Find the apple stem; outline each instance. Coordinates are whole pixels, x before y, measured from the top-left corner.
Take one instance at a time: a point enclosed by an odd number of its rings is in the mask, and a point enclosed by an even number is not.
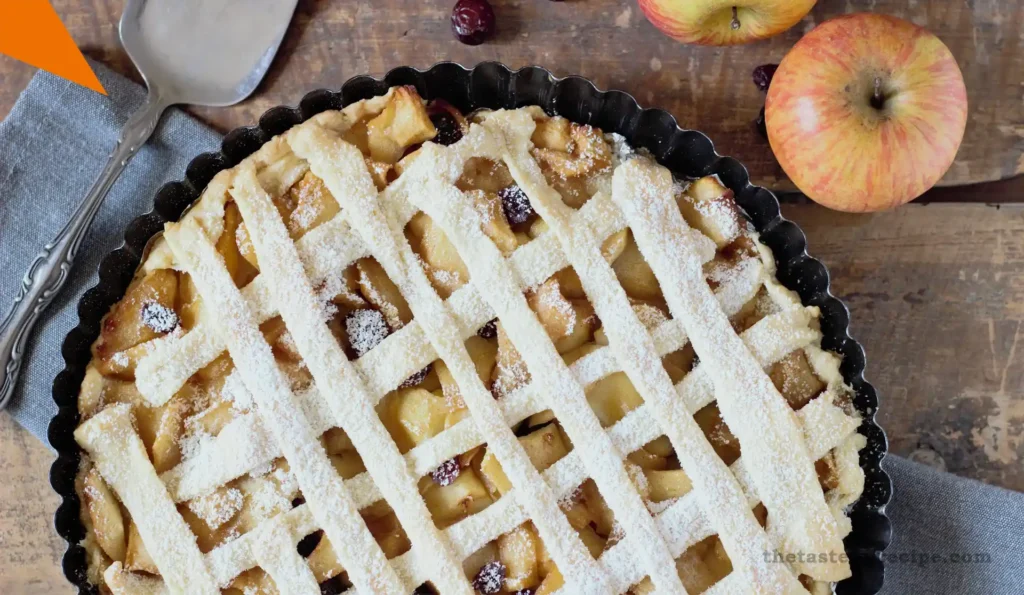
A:
[[[880,109],[884,108],[885,98],[882,91],[882,81],[881,77],[874,77],[874,88],[871,100],[871,105],[876,109]]]
[[[741,26],[738,16],[738,9],[735,5],[732,8],[732,15],[731,28],[734,30],[739,30]]]

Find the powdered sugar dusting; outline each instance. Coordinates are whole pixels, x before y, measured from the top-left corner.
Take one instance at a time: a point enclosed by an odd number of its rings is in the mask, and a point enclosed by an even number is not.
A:
[[[372,407],[371,397],[362,379],[325,326],[309,316],[308,281],[294,250],[260,250],[259,240],[256,246],[262,260],[268,260],[265,272],[277,275],[274,291],[283,317],[296,339],[303,357],[333,416],[356,445],[361,445],[361,455],[381,493],[390,503],[414,547],[425,557],[432,581],[446,592],[468,592],[468,587],[449,548],[441,541],[424,503],[416,492],[416,478],[412,477]],[[303,492],[321,523],[330,518],[342,520],[358,541],[325,527],[325,531],[346,568],[361,590],[396,592],[410,587],[396,569],[388,564],[354,509],[355,503],[345,496],[346,489],[316,440],[298,453],[285,451],[293,468],[305,464],[306,480],[302,482]],[[297,128],[288,138],[293,150],[309,162],[310,169],[343,204],[343,212],[365,240],[369,241],[377,260],[386,264],[398,262],[392,253],[380,251],[380,241],[392,237],[373,183],[357,148],[342,141],[326,129],[315,125]],[[284,241],[281,225],[273,221],[273,208],[265,194],[250,195],[250,208],[264,212],[270,219],[264,233]],[[354,340],[357,345],[365,339],[361,333],[348,333]],[[390,277],[402,275],[391,266],[384,271]],[[342,506],[323,507],[340,496]],[[377,325],[380,335],[386,336],[386,323]],[[294,300],[292,290],[282,287],[287,283],[297,286]],[[408,89],[398,89],[395,94],[408,93]]]
[[[323,318],[325,322],[334,316],[337,312],[337,307],[333,301],[336,296],[348,296],[350,293],[346,284],[340,272],[333,272],[330,274],[326,275],[320,284],[314,288],[317,301],[319,303]]]
[[[143,323],[152,330],[159,333],[166,333],[175,329],[179,323],[179,318],[174,310],[154,301],[150,301],[142,304],[141,315],[141,319]]]
[[[236,243],[240,246],[250,244],[251,240],[250,240],[247,227],[243,223],[236,228],[235,237]]]
[[[273,461],[268,460],[261,463],[250,470],[248,476],[255,479],[269,475],[273,470]]]
[[[130,404],[119,404],[108,407],[88,420],[75,431],[75,439],[89,454],[103,478],[130,512],[149,553],[171,590],[212,595],[220,592],[209,572],[193,535],[153,469],[144,445],[134,429]]]
[[[240,374],[233,372],[227,376],[221,390],[221,397],[226,400],[232,403],[234,408],[241,411],[247,411],[252,409],[254,405],[252,400],[252,396],[242,381]]]
[[[559,507],[565,510],[569,508],[582,497],[582,489],[580,485],[565,493],[559,498],[558,503]]]
[[[188,503],[189,509],[206,523],[211,530],[216,530],[233,518],[237,513],[241,511],[244,500],[241,491],[235,488],[230,488],[225,490],[219,490],[208,495],[197,498]]]
[[[507,320],[511,341],[521,348],[520,354],[536,379],[544,384],[550,395],[559,395],[550,404],[576,448],[604,454],[602,459],[612,454],[605,433],[600,430],[581,389],[568,374],[532,311],[527,308],[501,256],[482,236],[465,206],[465,199],[449,188],[433,187],[421,195],[412,195],[411,199],[442,226],[465,260],[473,279],[502,322]],[[553,557],[571,585],[597,590],[608,587],[591,569],[592,561],[586,552],[573,553],[571,562],[558,559],[570,555],[561,541],[544,535],[556,527],[561,531],[565,521],[545,515],[533,518],[546,544],[552,542]],[[658,540],[650,517],[630,486],[632,513],[624,513],[622,508],[628,495],[625,490],[604,490],[622,495],[611,504],[618,518],[624,518],[631,528],[646,523],[646,530],[637,528],[636,532],[656,544]],[[543,177],[538,170],[532,179],[522,176],[517,163],[506,158],[510,171],[546,222],[553,219],[542,209],[545,199],[537,188],[537,180]],[[599,486],[612,480],[628,486],[629,482],[621,467],[612,459],[602,464],[595,460],[588,464]],[[524,123],[506,121],[501,117],[511,113],[503,113],[488,120],[499,126],[500,133],[508,137]],[[675,573],[664,570],[667,585],[679,585],[679,580]],[[671,560],[652,559],[651,566],[671,567]],[[473,411],[473,403],[467,401]]]
[[[110,357],[110,361],[116,366],[121,367],[127,367],[129,364],[129,358],[126,352],[122,351],[114,354]]]
[[[731,200],[716,199],[712,200],[695,200],[692,204],[697,211],[714,225],[717,231],[727,242],[737,237],[741,231],[741,218],[735,204]]]
[[[445,287],[457,287],[465,284],[469,279],[464,279],[459,271],[450,271],[432,266],[416,253],[416,257],[420,265],[429,277],[433,284]]]
[[[730,313],[738,311],[748,302],[755,297],[763,283],[763,268],[760,260],[752,258],[742,260],[732,267],[713,267],[709,279],[716,284],[716,296],[721,305],[723,311]]]
[[[293,475],[288,471],[278,466],[274,466],[268,472],[261,475],[250,474],[250,478],[246,481],[249,488],[247,492],[249,508],[254,517],[261,518],[269,518],[291,507],[292,495],[298,491],[297,483]]]
[[[389,329],[383,315],[379,311],[371,309],[362,309],[351,312],[346,318],[345,322],[347,335],[350,343],[357,356],[362,356],[382,342],[389,335]]]
[[[324,214],[324,206],[327,200],[333,200],[332,196],[325,197],[325,187],[319,183],[301,183],[293,187],[293,191],[297,191],[297,197],[295,209],[291,212],[290,221],[292,225],[304,230],[308,229]]]
[[[612,164],[613,168],[617,168],[622,164],[636,156],[636,152],[629,144],[626,138],[620,134],[616,133],[607,133],[605,136],[606,141],[612,146]]]
[[[654,515],[662,513],[678,501],[677,497],[672,499],[656,502],[648,500],[646,503],[647,509]]]
[[[372,304],[379,308],[392,331],[402,329],[404,325],[398,305],[392,302],[378,287],[377,283],[367,274],[367,270],[361,267],[359,269],[359,282],[361,290],[366,294],[366,298]]]
[[[485,595],[493,595],[500,592],[504,586],[507,570],[505,565],[498,561],[486,563],[474,577],[473,586],[476,591]]]
[[[641,303],[633,304],[632,308],[634,313],[646,329],[654,329],[669,319],[662,310],[649,304]]]
[[[565,328],[563,336],[571,335],[574,332],[577,321],[576,312],[572,305],[562,294],[557,281],[556,280],[550,289],[538,292],[538,297],[540,306],[554,311],[558,313],[560,320],[564,322]]]
[[[179,440],[178,445],[183,459],[190,459],[198,455],[201,450],[209,445],[214,437],[203,429],[201,426],[195,425],[190,428],[191,430],[183,435]]]
[[[624,465],[627,473],[637,492],[644,494],[649,492],[649,487],[647,478],[640,467],[627,461]]]

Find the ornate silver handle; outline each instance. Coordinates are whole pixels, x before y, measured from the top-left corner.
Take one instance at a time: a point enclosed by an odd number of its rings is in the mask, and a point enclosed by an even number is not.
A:
[[[23,360],[26,343],[32,329],[43,311],[53,300],[67,281],[73,261],[84,237],[107,193],[136,152],[151,135],[168,104],[151,91],[144,104],[128,121],[122,129],[107,164],[95,181],[84,200],[55,239],[46,245],[35,259],[24,276],[21,289],[9,314],[0,324],[0,410],[6,407],[13,395]]]

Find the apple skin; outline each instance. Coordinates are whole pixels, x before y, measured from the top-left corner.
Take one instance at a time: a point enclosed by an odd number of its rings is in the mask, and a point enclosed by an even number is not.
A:
[[[853,14],[824,22],[801,39],[783,60],[775,74],[766,98],[765,119],[771,148],[785,172],[801,191],[818,203],[837,210],[853,212],[881,211],[909,202],[933,186],[951,166],[963,138],[967,117],[968,101],[962,74],[951,52],[938,37],[912,23],[893,17],[874,14]],[[874,98],[877,83],[881,101]]]
[[[817,0],[638,0],[640,7],[652,24],[671,37],[681,42],[705,45],[737,45],[769,37],[785,31],[797,23],[811,10]],[[736,18],[740,27],[733,29],[733,7],[736,7]]]

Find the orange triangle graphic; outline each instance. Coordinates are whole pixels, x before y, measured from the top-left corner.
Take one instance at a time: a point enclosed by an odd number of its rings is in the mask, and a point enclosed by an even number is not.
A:
[[[88,64],[48,0],[0,0],[0,54],[4,54],[106,95],[105,90]]]

